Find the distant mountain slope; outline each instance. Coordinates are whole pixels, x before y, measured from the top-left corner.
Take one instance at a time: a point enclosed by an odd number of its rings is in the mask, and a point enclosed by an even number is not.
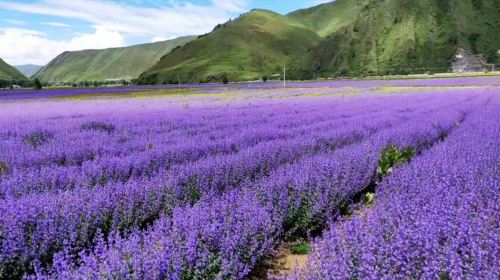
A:
[[[173,49],[186,43],[194,39],[193,35],[166,41],[121,48],[114,48],[98,50],[88,50],[69,52],[64,52],[54,59],[33,76],[45,82],[53,83],[87,81],[103,81],[109,79],[125,79],[127,80],[136,78],[144,71],[153,65],[164,55]]]
[[[165,56],[154,66],[140,76],[140,83],[161,83],[176,82],[179,76],[183,82],[220,81],[223,76],[227,76],[231,81],[260,79],[264,75],[272,75],[281,73],[283,66],[295,57],[311,50],[321,42],[321,38],[317,34],[290,17],[286,17],[267,10],[254,10],[231,21],[219,26],[212,32],[173,51]]]
[[[0,80],[23,80],[27,78],[23,75],[23,74],[0,58]]]
[[[30,77],[40,70],[43,66],[30,64],[25,64],[27,65],[18,65],[14,66],[17,70],[24,74],[25,76]]]
[[[323,35],[328,35],[319,47],[302,58],[296,69],[319,72],[325,75],[361,75],[436,72],[450,71],[451,59],[458,48],[465,48],[483,56],[490,63],[500,63],[500,58],[496,54],[500,46],[500,0],[418,0],[338,0],[335,2],[290,14],[294,18],[301,21]],[[329,22],[327,14],[331,15]]]

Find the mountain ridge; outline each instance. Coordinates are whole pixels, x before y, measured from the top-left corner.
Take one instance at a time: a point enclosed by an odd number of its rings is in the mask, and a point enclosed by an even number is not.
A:
[[[41,65],[27,64],[23,64],[25,65],[18,65],[12,66],[15,68],[24,75],[29,78],[30,77],[37,73],[43,66]]]
[[[19,80],[26,80],[26,78],[22,73],[12,66],[7,63],[2,59],[0,57],[0,80],[6,80],[10,81]]]
[[[137,78],[139,74],[146,70],[164,55],[173,49],[195,39],[195,36],[187,36],[159,42],[136,45],[125,47],[102,49],[91,49],[76,51],[66,51],[60,54],[37,72],[33,77],[49,83],[67,83],[87,81],[124,80],[129,80]]]

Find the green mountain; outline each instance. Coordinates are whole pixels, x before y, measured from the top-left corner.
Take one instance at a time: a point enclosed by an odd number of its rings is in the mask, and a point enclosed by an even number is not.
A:
[[[183,82],[216,81],[225,75],[232,81],[257,79],[265,75],[277,75],[284,64],[288,65],[288,77],[295,79],[305,79],[320,75],[325,77],[347,75],[353,76],[437,72],[445,72],[451,70],[451,61],[458,48],[464,48],[482,56],[489,63],[500,63],[500,57],[496,54],[500,47],[500,0],[338,0],[333,2],[294,12],[284,16],[268,11],[256,10],[217,27],[214,31],[166,55],[155,66],[140,75],[140,83],[160,83],[177,82],[178,75]]]
[[[279,75],[284,65],[301,54],[310,51],[321,42],[321,37],[317,34],[292,18],[284,16],[266,10],[253,10],[237,19],[218,26],[212,32],[173,51],[165,56],[153,67],[141,75],[139,79],[141,83],[169,83],[177,82],[178,77],[183,82],[200,82],[219,81],[225,76],[231,80],[251,80],[260,79],[264,75]]]
[[[464,48],[481,55],[490,63],[500,63],[500,57],[496,55],[500,46],[500,1],[496,0],[337,0],[336,2],[291,14],[290,15],[324,35],[333,30],[318,47],[301,60],[295,69],[318,72],[326,76],[333,75],[377,75],[434,72],[445,72],[450,70],[451,60],[457,49]],[[315,25],[310,23],[322,11],[328,11],[333,15],[331,21],[323,20]],[[335,17],[342,10],[341,14],[350,14],[349,18]]]
[[[51,83],[73,82],[86,81],[100,81],[116,79],[123,79],[128,80],[137,78],[141,73],[155,64],[161,57],[175,48],[183,45],[196,38],[192,36],[188,36],[166,41],[132,46],[130,47],[105,49],[99,50],[87,50],[68,52],[64,52],[58,56],[34,75],[34,78],[39,78],[41,81]]]
[[[40,70],[43,66],[30,64],[25,64],[27,65],[18,65],[14,66],[15,68],[23,74],[28,77],[30,77]]]
[[[23,74],[0,58],[0,80],[25,80],[26,78]]]

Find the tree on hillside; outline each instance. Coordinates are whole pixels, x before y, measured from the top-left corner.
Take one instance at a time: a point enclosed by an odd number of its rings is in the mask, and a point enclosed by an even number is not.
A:
[[[37,90],[41,90],[43,88],[42,84],[38,78],[36,78],[33,83],[34,89]]]

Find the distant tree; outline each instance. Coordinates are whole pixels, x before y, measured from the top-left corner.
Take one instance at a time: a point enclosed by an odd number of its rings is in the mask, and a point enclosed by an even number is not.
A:
[[[35,90],[40,90],[44,87],[43,86],[39,79],[37,78],[36,78],[33,83],[33,86]]]
[[[472,4],[475,9],[480,10],[483,6],[482,0],[472,0]]]

